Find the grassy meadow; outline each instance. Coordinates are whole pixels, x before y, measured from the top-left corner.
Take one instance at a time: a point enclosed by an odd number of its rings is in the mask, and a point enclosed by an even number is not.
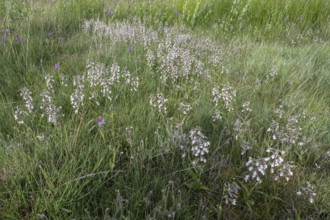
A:
[[[0,6],[0,219],[330,219],[330,6],[327,0],[119,0],[1,0]]]

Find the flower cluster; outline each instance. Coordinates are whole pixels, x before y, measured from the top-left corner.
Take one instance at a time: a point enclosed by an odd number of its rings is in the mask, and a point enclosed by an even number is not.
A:
[[[193,155],[194,159],[192,163],[195,165],[206,162],[206,156],[209,152],[210,142],[209,142],[207,137],[197,128],[193,129],[188,132],[188,134],[182,132],[182,124],[179,124],[174,131],[175,141],[179,144],[182,151],[182,157],[185,157],[191,154]]]
[[[58,122],[58,121],[61,116],[59,112],[60,112],[61,107],[58,107],[54,104],[52,95],[53,91],[53,85],[54,81],[51,75],[46,75],[45,79],[47,88],[48,89],[41,93],[42,103],[40,107],[44,112],[42,115],[42,117],[46,116],[48,121],[49,122],[57,126]],[[33,98],[32,98],[30,90],[25,87],[24,86],[21,90],[21,95],[23,99],[25,102],[25,106],[26,110],[22,110],[18,107],[17,106],[14,113],[14,117],[16,121],[20,124],[24,124],[24,119],[28,114],[32,113],[34,109]]]
[[[268,157],[262,158],[258,158],[256,159],[249,157],[249,159],[246,165],[248,167],[249,175],[248,173],[245,177],[245,181],[247,182],[249,180],[254,180],[258,183],[261,183],[262,181],[260,175],[263,176],[265,175],[268,167],[268,163],[269,159]]]
[[[157,108],[157,110],[161,113],[166,114],[167,112],[167,108],[166,106],[167,100],[164,95],[163,93],[159,92],[155,95],[151,95],[150,98],[150,105],[155,108]]]
[[[45,76],[46,86],[48,90],[53,92],[54,88],[54,84],[55,82],[52,75],[48,74]]]
[[[24,120],[25,116],[26,116],[32,112],[34,108],[33,99],[31,95],[32,95],[31,91],[26,87],[23,87],[20,94],[22,97],[25,103],[25,110],[21,109],[18,107],[17,106],[14,113],[14,117],[18,124],[24,124]]]
[[[84,94],[82,90],[77,88],[71,95],[70,98],[71,104],[74,110],[75,114],[78,114],[79,108],[84,105],[83,103],[85,95]]]
[[[27,110],[28,113],[31,113],[32,112],[34,107],[33,103],[33,99],[32,99],[30,90],[28,88],[24,87],[21,90],[21,95],[23,99],[25,102],[25,106]]]
[[[208,141],[206,136],[197,128],[195,128],[189,132],[189,135],[191,147],[191,151],[195,158],[195,159],[193,162],[194,165],[198,164],[200,162],[205,163],[206,161],[205,155],[208,154],[209,150],[210,142]]]
[[[236,90],[232,88],[232,87],[227,84],[222,88],[220,96],[224,102],[225,107],[228,111],[232,111],[234,110],[232,104],[236,96]]]
[[[310,203],[314,203],[314,201],[316,194],[314,191],[314,187],[308,182],[307,181],[307,186],[302,188],[302,190],[297,192],[298,197],[299,196],[303,196],[303,195],[307,197]]]
[[[18,107],[17,106],[14,113],[14,117],[15,119],[18,123],[19,124],[24,124],[24,118],[27,114],[27,112],[22,110]]]
[[[127,68],[124,71],[123,76],[126,84],[130,87],[130,91],[138,92],[136,91],[138,91],[139,83],[139,77],[132,77],[132,76]]]
[[[53,102],[52,94],[48,91],[46,90],[41,94],[42,100],[42,104],[40,107],[44,112],[42,115],[42,117],[46,116],[49,123],[51,123],[55,125],[58,125],[59,122],[58,121],[61,116],[60,111],[61,107],[57,107]]]
[[[257,184],[262,182],[262,181],[261,177],[266,175],[266,173],[269,167],[269,169],[271,174],[274,174],[274,180],[277,181],[281,178],[284,178],[287,182],[293,175],[293,170],[292,172],[293,165],[293,161],[285,162],[284,157],[285,152],[277,149],[272,148],[268,148],[266,152],[272,154],[268,157],[263,157],[255,159],[250,157],[246,165],[248,169],[249,173],[245,177],[245,181],[252,180],[256,180]]]
[[[267,153],[271,153],[270,160],[270,170],[272,174],[276,173],[275,174],[274,180],[277,181],[281,178],[285,178],[286,181],[289,181],[290,177],[293,176],[293,170],[292,172],[293,165],[293,161],[285,162],[283,156],[284,158],[285,151],[281,151],[277,149],[272,148],[268,148],[270,149],[267,149]]]
[[[98,20],[88,20],[84,21],[83,25],[83,29],[86,33],[90,31],[99,35],[104,36],[110,38],[113,43],[122,42],[134,42],[141,43],[146,46],[150,45],[153,42],[158,41],[158,33],[150,28],[147,28],[145,24],[139,20],[135,19],[133,22],[125,21],[119,22],[114,22],[107,24]]]
[[[112,84],[119,83],[121,78],[121,74],[120,67],[117,63],[113,63],[111,67],[110,68],[110,81]]]
[[[271,69],[271,70],[266,76],[266,83],[270,81],[271,79],[275,78],[278,74],[278,73],[277,69],[273,69],[275,68]]]
[[[86,76],[88,83],[89,81],[90,87],[95,87],[99,85],[107,70],[106,71],[106,66],[102,63],[98,63],[96,64],[92,62],[91,62],[86,65],[87,74],[87,78]]]
[[[234,110],[232,104],[236,96],[236,90],[227,84],[221,90],[221,92],[220,93],[220,88],[217,86],[215,86],[212,90],[213,102],[214,102],[217,107],[222,99],[224,103],[225,108],[229,111],[233,111]]]
[[[88,100],[94,101],[98,105],[100,105],[99,95],[101,94],[103,99],[104,98],[111,100],[111,88],[123,82],[129,86],[130,91],[138,91],[139,82],[139,78],[132,76],[127,68],[122,72],[118,64],[114,63],[109,67],[102,63],[95,63],[91,62],[86,65],[86,73],[73,76],[72,81],[74,89],[70,96],[70,101],[75,114],[79,112],[86,101],[85,97],[88,97]],[[55,81],[53,75],[48,74],[44,77],[46,88],[41,94],[41,102],[40,107],[43,111],[42,115],[47,117],[48,122],[57,125],[61,116],[60,111],[61,107],[57,107],[54,103],[53,97],[55,94]],[[24,124],[24,118],[33,111],[34,105],[31,93],[26,87],[21,89],[21,95],[25,103],[25,109],[16,108],[14,114],[15,120],[20,124]],[[67,87],[69,82],[67,77],[63,75],[59,86]],[[167,100],[163,99],[159,94],[158,99],[161,110],[166,112],[166,106],[161,104]],[[55,65],[55,68],[59,67],[59,65]]]
[[[242,106],[242,112],[251,112],[252,110],[250,107],[250,102],[249,101],[245,101]]]
[[[155,55],[153,51],[149,49],[148,48],[146,55],[148,67],[152,70],[153,70],[155,62]]]
[[[213,101],[215,104],[215,106],[219,106],[218,105],[221,99],[220,89],[219,86],[214,86],[216,87],[213,87],[212,91]]]
[[[176,82],[181,79],[187,80],[193,76],[203,75],[204,71],[202,67],[204,66],[198,59],[191,51],[190,47],[190,43],[191,35],[186,35],[180,34],[179,30],[169,28],[165,28],[165,40],[158,43],[158,48],[154,57],[150,51],[147,55],[148,65],[152,67],[156,63],[158,64],[156,70],[161,76],[161,80],[165,85],[167,83],[167,79],[169,79],[173,82]],[[199,70],[196,69],[199,68]]]
[[[105,98],[111,101],[112,88],[119,84],[123,82],[129,86],[130,91],[138,92],[139,82],[139,77],[133,77],[127,68],[122,71],[120,67],[117,63],[114,63],[109,67],[102,63],[97,63],[89,62],[86,66],[86,75],[78,75],[74,76],[73,80],[73,84],[75,88],[74,92],[70,96],[72,106],[76,114],[79,112],[80,107],[84,105],[84,97],[87,96],[89,100],[94,101],[98,106],[100,103],[99,96],[101,93],[101,97]]]
[[[226,205],[227,204],[230,204],[234,206],[236,206],[237,202],[238,194],[240,189],[241,189],[239,185],[235,182],[231,182],[233,183],[226,183],[225,186],[224,190],[225,196],[224,196]]]
[[[180,103],[179,109],[180,111],[183,115],[187,115],[191,110],[192,108],[190,104],[188,104]]]
[[[211,63],[213,67],[217,67],[221,64],[221,60],[219,55],[214,55],[210,57],[210,63]]]
[[[270,126],[267,130],[268,132],[272,133],[272,135],[273,139],[278,141],[280,143],[289,147],[295,144],[301,145],[305,144],[302,142],[302,134],[301,132],[302,128],[298,126],[298,119],[294,116],[289,116],[285,125],[280,125],[280,123],[274,120],[272,122]]]
[[[214,122],[219,121],[223,120],[222,119],[221,112],[218,110],[217,109],[213,115],[212,114],[212,119]]]
[[[84,87],[85,78],[79,75],[77,75],[73,77],[73,84],[75,88],[74,92],[70,95],[70,99],[72,107],[74,110],[75,114],[78,114],[80,107],[84,105],[83,101],[85,96],[84,91],[85,85]]]

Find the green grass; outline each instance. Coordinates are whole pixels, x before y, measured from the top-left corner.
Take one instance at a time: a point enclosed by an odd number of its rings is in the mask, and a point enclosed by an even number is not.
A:
[[[13,1],[5,0],[0,2],[0,29],[5,31],[0,33],[5,42],[0,42],[0,219],[252,219],[328,219],[330,214],[329,167],[330,163],[329,88],[330,83],[329,6],[326,1],[263,1],[259,0],[225,1],[202,0],[184,1],[139,0],[105,1],[82,0],[78,1]],[[265,176],[260,174],[261,182],[243,180],[249,173],[247,162],[251,158],[266,158],[269,147],[284,151],[284,163],[292,161],[292,176],[288,179],[273,180],[284,166],[277,166],[273,174],[268,166]],[[110,99],[103,96],[104,83],[92,87],[87,75],[90,62],[110,68],[118,64],[121,77],[112,80]],[[196,128],[206,137],[197,140],[210,142],[209,151],[205,157],[207,162],[194,165],[191,140],[182,136]],[[58,123],[50,123],[42,106],[48,106],[42,95],[46,89],[52,96],[51,104],[60,107]],[[117,42],[98,30],[83,31],[83,25],[86,20],[103,22],[118,37]],[[28,88],[33,99],[34,109],[29,113],[21,94],[22,87]],[[240,188],[233,196],[238,198],[236,204],[226,203],[229,183],[236,183]],[[85,94],[83,104],[76,114],[71,102],[74,92]],[[151,39],[148,45],[138,36],[149,28],[157,34],[157,40]],[[161,48],[177,41],[177,36],[192,38],[185,43],[176,45],[167,50]],[[16,108],[27,111],[22,125],[14,117]],[[79,90],[73,83],[75,77],[85,75],[85,81]],[[152,107],[151,98],[163,95],[167,100],[162,107],[160,100]],[[53,91],[44,83],[47,75],[53,76]],[[157,58],[149,65],[147,55],[151,50]],[[223,89],[227,89],[232,101],[226,104]],[[243,154],[241,147],[247,142],[252,148]],[[124,40],[132,29],[136,30],[135,37]],[[104,120],[103,127],[97,126],[100,115]],[[252,111],[243,111],[247,100]],[[313,188],[308,196],[306,187],[309,182]],[[220,113],[222,120],[214,120],[215,113]],[[190,105],[186,115],[182,110],[186,104]],[[133,84],[138,77],[138,88],[135,92]],[[215,89],[224,96],[214,97]],[[63,85],[62,77],[67,77],[67,86]],[[187,157],[182,157],[184,149],[188,151]],[[60,64],[60,70],[55,69],[54,64]],[[167,60],[162,62],[162,56],[167,56]],[[304,194],[298,197],[298,190]],[[124,75],[128,69],[130,76]]]

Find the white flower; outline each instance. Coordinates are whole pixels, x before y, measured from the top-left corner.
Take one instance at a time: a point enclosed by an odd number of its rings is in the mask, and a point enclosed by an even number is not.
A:
[[[312,185],[308,182],[307,181],[307,185],[306,187],[302,187],[302,189],[296,193],[299,196],[303,196],[303,195],[309,199],[307,200],[311,203],[314,203],[315,198],[316,194],[314,191],[314,189]]]
[[[41,116],[45,116],[46,114],[48,122],[52,123],[52,124],[56,125],[58,124],[58,120],[62,115],[59,114],[61,108],[54,105],[52,96],[50,92],[46,90],[47,91],[42,92],[41,94],[42,100],[42,104],[40,107],[43,111],[44,109],[44,114]]]
[[[17,107],[16,108],[14,113],[14,117],[15,119],[18,123],[19,124],[24,124],[24,119],[25,115],[29,114],[25,111],[23,111]]]
[[[209,150],[210,143],[211,142],[207,141],[207,138],[199,129],[195,128],[189,132],[189,136],[191,143],[191,151],[192,153],[195,157],[195,159],[193,163],[196,164],[199,162],[201,162],[205,163],[206,161],[205,155],[208,154]]]
[[[53,85],[55,82],[52,75],[48,74],[45,76],[45,79],[47,88],[49,91],[53,91]]]
[[[242,106],[243,110],[242,108],[242,112],[251,112],[252,110],[250,107],[250,102],[249,101],[245,101]]]
[[[226,183],[225,186],[224,190],[226,194],[225,197],[225,202],[226,204],[230,204],[234,206],[237,204],[238,193],[241,188],[240,187],[236,182],[232,182],[234,183]]]
[[[83,106],[84,97],[85,97],[83,93],[80,89],[75,89],[74,93],[72,94],[71,94],[70,98],[71,104],[75,112],[75,114],[78,114],[79,109],[82,105]]]
[[[150,100],[150,105],[155,108],[157,108],[157,110],[161,113],[167,114],[167,110],[166,106],[167,100],[163,94],[164,93],[159,92],[155,95],[151,95]]]
[[[33,99],[32,99],[30,90],[25,87],[24,86],[21,90],[21,95],[25,102],[25,105],[27,109],[27,112],[30,113],[32,112],[34,107],[33,103]]]
[[[187,115],[190,111],[192,108],[190,104],[188,104],[180,103],[180,105],[179,110],[180,110],[182,114]]]

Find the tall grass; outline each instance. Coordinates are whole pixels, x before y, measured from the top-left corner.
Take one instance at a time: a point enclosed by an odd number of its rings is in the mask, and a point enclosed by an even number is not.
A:
[[[329,168],[330,163],[329,108],[328,88],[330,80],[329,7],[326,1],[265,1],[255,0],[133,1],[13,1],[0,1],[0,26],[2,30],[0,50],[0,219],[236,219],[327,219],[330,213]]]
[[[216,36],[222,36],[224,33],[231,36],[244,33],[259,38],[273,38],[280,39],[285,38],[289,35],[303,34],[310,30],[315,34],[322,31],[328,33],[323,37],[329,37],[327,28],[329,24],[329,9],[328,2],[323,0],[311,1],[270,1],[248,0],[224,0],[220,1],[204,0],[189,1],[185,0],[173,1],[151,1],[134,1],[122,1],[127,4],[121,4],[123,8],[119,12],[118,16],[125,17],[132,13],[141,18],[151,17],[150,21],[161,21],[171,23],[179,21],[192,27],[201,26],[211,30]]]

